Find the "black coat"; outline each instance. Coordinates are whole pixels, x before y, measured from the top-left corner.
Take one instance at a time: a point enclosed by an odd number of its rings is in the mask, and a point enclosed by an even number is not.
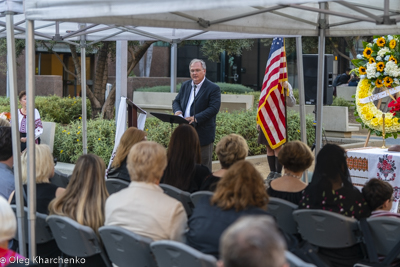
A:
[[[215,138],[216,122],[216,116],[219,111],[221,103],[221,94],[219,86],[218,86],[205,78],[203,83],[195,98],[196,103],[195,108],[196,113],[195,116],[197,123],[196,131],[197,131],[200,141],[200,145],[204,146],[214,142]],[[180,91],[173,102],[173,112],[181,111],[185,112],[192,88],[192,79],[182,84]],[[193,104],[190,111],[190,115],[193,116],[194,110],[194,104]]]

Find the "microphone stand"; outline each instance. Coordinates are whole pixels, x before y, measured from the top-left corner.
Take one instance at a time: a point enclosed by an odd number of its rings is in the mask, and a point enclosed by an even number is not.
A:
[[[192,124],[193,127],[196,128],[197,124],[195,117],[196,113],[195,109],[196,99],[195,101],[196,97],[196,90],[197,86],[198,85],[194,84],[194,93],[193,106],[194,104],[193,109],[193,118],[194,120]]]

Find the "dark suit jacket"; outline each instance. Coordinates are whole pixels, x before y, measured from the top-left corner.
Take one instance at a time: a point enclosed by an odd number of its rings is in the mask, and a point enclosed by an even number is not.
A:
[[[204,146],[214,142],[215,138],[216,122],[216,115],[219,111],[221,103],[221,94],[219,86],[218,86],[205,78],[200,90],[196,95],[195,99],[196,103],[195,109],[196,113],[195,116],[197,123],[196,131],[197,131],[200,141],[200,145]],[[185,113],[187,105],[192,88],[192,79],[182,84],[180,91],[173,102],[173,112],[181,111]],[[193,117],[194,109],[194,105],[193,103],[189,114]]]

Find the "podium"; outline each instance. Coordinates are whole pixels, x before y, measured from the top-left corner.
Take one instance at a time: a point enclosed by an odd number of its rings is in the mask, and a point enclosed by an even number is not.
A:
[[[147,114],[147,112],[142,109],[132,102],[130,99],[126,98],[127,107],[128,115],[128,127],[132,127],[132,126],[137,128],[138,114],[137,115],[138,111],[140,113]]]
[[[162,121],[165,122],[170,123],[171,125],[171,135],[173,131],[173,125],[174,123],[181,124],[188,124],[189,122],[183,118],[179,116],[175,115],[172,115],[164,113],[150,112],[150,114]]]

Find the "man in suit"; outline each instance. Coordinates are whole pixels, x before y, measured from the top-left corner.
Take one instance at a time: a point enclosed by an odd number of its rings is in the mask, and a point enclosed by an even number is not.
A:
[[[202,163],[212,171],[212,161],[213,143],[215,139],[216,123],[216,116],[219,111],[221,100],[220,87],[205,78],[206,70],[206,66],[204,61],[199,59],[193,59],[189,64],[190,75],[192,79],[182,84],[181,88],[172,105],[174,114],[181,116],[186,119],[189,123],[195,127],[200,140]]]

